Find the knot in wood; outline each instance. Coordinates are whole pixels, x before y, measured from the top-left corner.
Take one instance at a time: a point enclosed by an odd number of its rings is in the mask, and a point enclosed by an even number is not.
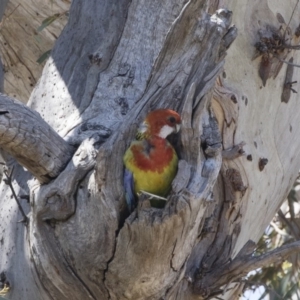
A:
[[[92,64],[96,64],[97,66],[101,66],[100,65],[102,61],[102,57],[98,54],[100,53],[96,53],[94,54],[90,54],[88,57],[89,59]]]
[[[218,9],[216,13],[216,16],[224,22],[226,27],[229,27],[227,26],[231,23],[232,15],[232,11],[231,11],[227,9]]]
[[[243,183],[242,177],[239,171],[233,168],[231,168],[226,171],[226,176],[230,182],[234,190],[235,191],[239,191],[243,193],[246,191],[247,187]]]
[[[268,159],[266,158],[260,158],[259,161],[259,170],[262,171],[263,171],[264,167],[267,165],[268,161]]]

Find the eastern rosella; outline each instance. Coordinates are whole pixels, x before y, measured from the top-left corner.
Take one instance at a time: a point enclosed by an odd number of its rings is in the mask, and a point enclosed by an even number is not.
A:
[[[137,132],[136,139],[131,144],[125,153],[123,159],[125,167],[124,180],[124,184],[127,203],[130,213],[136,204],[136,196],[143,192],[152,194],[158,198],[165,197],[171,189],[171,184],[177,172],[178,160],[177,154],[172,146],[165,137],[174,132],[176,133],[180,130],[181,119],[178,113],[172,110],[166,109],[159,109],[149,113]]]

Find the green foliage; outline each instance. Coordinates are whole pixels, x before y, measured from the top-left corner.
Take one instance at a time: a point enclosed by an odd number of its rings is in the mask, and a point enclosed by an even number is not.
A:
[[[51,53],[52,49],[49,50],[45,52],[40,56],[36,62],[40,64],[41,64],[46,60],[47,60]]]
[[[60,17],[64,15],[68,16],[69,11],[65,11],[61,13],[57,13],[48,17],[42,21],[41,25],[37,28],[37,31],[40,32],[43,30],[55,21],[59,19]],[[51,49],[45,52],[38,58],[36,62],[40,64],[41,64],[47,60],[51,53]]]
[[[247,284],[247,288],[253,290],[260,286],[264,287],[265,291],[258,300],[266,300],[264,299],[277,300],[300,299],[300,284],[299,280],[300,270],[300,254],[294,253],[288,260],[281,263],[271,265],[255,271],[248,276]],[[293,241],[300,239],[300,206],[299,195],[300,183],[299,176],[294,185],[285,202],[272,222],[258,243],[258,246],[256,250],[257,255],[259,255]]]
[[[42,31],[42,30],[51,24],[61,16],[60,12],[55,14],[43,20],[42,23],[37,29],[38,32]]]

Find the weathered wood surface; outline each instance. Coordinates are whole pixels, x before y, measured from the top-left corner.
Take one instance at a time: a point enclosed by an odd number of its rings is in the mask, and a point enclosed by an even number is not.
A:
[[[72,156],[74,152],[74,148],[67,143],[43,120],[39,114],[18,101],[10,98],[0,93],[0,147],[7,153],[14,157],[18,162],[29,170],[33,176],[37,178],[41,183],[45,183],[58,176]]]
[[[237,99],[238,113],[238,118],[235,118],[235,129],[231,133],[227,133],[225,123],[223,129],[223,143],[226,149],[233,143],[245,142],[244,150],[246,155],[233,161],[226,161],[226,167],[238,168],[241,172],[244,183],[248,188],[244,197],[241,209],[241,232],[233,253],[237,253],[249,239],[257,241],[287,195],[297,176],[300,163],[298,139],[300,132],[298,122],[300,111],[298,94],[292,93],[288,103],[281,102],[281,94],[285,79],[286,65],[284,64],[277,77],[268,79],[266,87],[262,87],[262,80],[256,75],[259,67],[260,57],[252,61],[254,53],[253,45],[257,42],[258,36],[256,31],[269,25],[277,29],[282,25],[278,21],[276,14],[280,13],[288,24],[297,2],[292,0],[288,8],[279,1],[246,1],[239,4],[234,1],[229,1],[228,7],[240,13],[234,17],[234,22],[238,28],[245,28],[244,32],[238,36],[226,59],[224,85],[233,92]],[[300,41],[294,34],[299,24],[299,5],[295,10],[290,23],[292,35],[291,44],[298,45]],[[299,64],[300,58],[298,50],[290,50],[286,60],[294,56],[294,63]],[[259,162],[260,158],[268,158],[268,163],[261,172],[259,169]],[[300,76],[299,68],[294,68],[294,81]],[[238,72],[235,66],[240,66],[244,66]],[[294,88],[299,92],[299,85],[295,84]],[[246,158],[251,154],[252,160]]]
[[[86,131],[82,136],[82,128],[88,128],[91,133],[96,130],[105,137],[122,124],[122,129],[117,131],[100,149],[95,177],[98,194],[91,195],[90,201],[104,203],[111,208],[104,219],[91,218],[95,227],[86,236],[86,229],[79,220],[75,221],[82,214],[78,211],[72,218],[72,227],[68,223],[56,224],[56,231],[60,233],[57,237],[67,262],[84,282],[78,285],[77,298],[87,297],[86,292],[96,298],[129,299],[141,299],[166,296],[174,282],[183,278],[185,270],[185,263],[201,230],[208,207],[215,204],[209,202],[212,186],[217,177],[221,161],[220,139],[217,126],[209,107],[209,97],[199,101],[213,86],[214,81],[223,64],[224,48],[220,47],[220,51],[210,52],[211,44],[220,44],[229,27],[231,14],[225,11],[211,17],[205,14],[202,2],[194,2],[184,7],[181,2],[182,11],[178,8],[174,11],[174,4],[172,0],[163,6],[146,2],[132,2],[127,16],[133,16],[144,24],[152,24],[142,32],[127,20],[120,41],[118,29],[122,29],[124,19],[119,16],[110,20],[109,40],[101,36],[108,33],[101,30],[98,23],[93,24],[99,40],[103,41],[99,50],[87,41],[80,53],[70,52],[69,67],[75,72],[79,68],[84,70],[79,78],[58,68],[63,57],[61,49],[57,47],[53,52],[53,58],[48,63],[40,84],[30,100],[30,105],[39,111],[45,106],[44,99],[52,95],[51,80],[55,81],[55,74],[62,76],[69,86],[78,85],[81,79],[86,89],[68,89],[62,84],[56,87],[59,92],[53,101],[63,103],[61,114],[70,115],[71,125],[67,118],[63,125],[60,116],[52,117],[50,111],[48,122],[72,143],[77,145],[86,135]],[[179,194],[170,199],[169,205],[163,210],[145,209],[138,210],[125,223],[115,238],[115,232],[124,217],[124,202],[122,186],[122,156],[132,137],[135,126],[131,129],[138,114],[144,115],[150,107],[170,107],[178,110],[183,109],[183,121],[187,126],[183,130],[182,155],[192,168],[190,177],[182,187]],[[38,241],[42,238],[37,234],[32,237],[32,243],[38,250],[35,259],[50,294],[57,294],[56,284],[47,274],[53,274],[55,269],[59,269],[61,274],[67,273],[59,263],[48,264],[45,258],[50,249]],[[206,159],[201,148],[201,138],[206,144],[215,148],[214,155]],[[62,34],[61,39],[77,30],[70,15],[70,25]],[[94,286],[88,279],[91,274],[98,274],[103,281]],[[82,254],[85,250],[87,242],[92,245],[88,256],[82,261]],[[189,87],[192,91],[184,103],[184,93]],[[159,22],[153,23],[152,17],[160,12]],[[90,76],[96,76],[100,78],[98,86],[96,81],[89,81]],[[61,299],[67,295],[68,287],[65,283],[64,294],[58,294]],[[32,223],[40,234],[45,233],[36,223]],[[140,42],[144,41],[143,51],[140,55]],[[77,231],[76,239],[68,230]],[[126,5],[119,11],[126,15]],[[178,37],[183,45],[177,49]],[[99,249],[99,238],[105,247]],[[101,11],[100,18],[110,13]],[[164,261],[160,249],[165,249]],[[171,228],[174,232],[172,236],[167,235]],[[154,31],[160,32],[152,40]],[[208,48],[201,48],[202,43],[206,43]],[[134,41],[128,43],[128,34]],[[198,21],[201,10],[203,20]],[[50,82],[50,86],[44,81],[44,77]],[[77,198],[78,203],[86,200]],[[114,9],[113,4],[106,9]],[[153,12],[145,15],[145,10]],[[233,32],[231,42],[236,37]],[[135,104],[141,109],[133,109]],[[83,283],[87,291],[81,288]],[[95,259],[100,264],[94,265]],[[108,21],[103,17],[103,23]],[[75,111],[74,104],[78,107]]]
[[[288,103],[281,102],[281,95],[285,81],[287,65],[283,65],[276,78],[271,77],[267,80],[265,88],[258,74],[261,56],[255,59],[255,45],[259,40],[258,31],[269,25],[278,30],[283,24],[279,23],[277,16],[280,12],[287,24],[291,18],[290,26],[291,30],[291,45],[298,45],[300,41],[294,34],[299,24],[299,6],[293,11],[297,4],[296,0],[291,2],[288,6],[279,1],[225,1],[228,8],[237,13],[233,13],[233,22],[237,27],[240,33],[228,52],[222,78],[223,88],[217,87],[222,90],[223,97],[228,103],[218,118],[222,134],[224,150],[243,141],[245,154],[233,160],[224,160],[222,170],[227,170],[233,168],[240,172],[243,184],[247,188],[242,198],[240,191],[235,191],[235,200],[228,204],[226,219],[229,225],[228,229],[224,231],[223,236],[228,234],[231,240],[231,258],[234,258],[248,240],[257,242],[290,190],[297,176],[300,164],[299,147],[299,129],[298,122],[300,111],[298,95],[292,92]],[[294,63],[299,64],[300,60],[299,51],[290,49],[285,60],[294,57]],[[219,256],[224,256],[224,244],[219,235],[219,241],[212,247],[221,249]],[[259,161],[265,158],[269,161],[261,171],[259,168]],[[293,80],[297,80],[300,74],[299,68],[294,68]],[[299,93],[299,85],[294,84],[293,88]],[[224,298],[229,300],[233,298],[228,296]],[[221,189],[217,184],[216,189]],[[224,220],[219,223],[224,225]],[[285,39],[290,40],[289,35]]]
[[[257,241],[289,189],[298,171],[299,162],[296,120],[300,110],[294,94],[286,104],[281,102],[282,85],[285,77],[284,66],[275,79],[268,79],[264,88],[258,74],[260,58],[252,60],[259,27],[269,22],[275,26],[277,7],[282,7],[281,13],[287,21],[293,8],[279,3],[276,8],[266,1],[223,1],[219,6],[229,6],[234,12],[235,21],[241,33],[229,51],[229,56],[224,68],[224,59],[227,49],[236,36],[236,27],[230,27],[231,14],[224,10],[209,17],[206,11],[215,12],[216,1],[122,1],[89,1],[73,0],[69,22],[55,47],[29,103],[72,147],[81,146],[67,167],[56,180],[42,186],[33,181],[27,184],[32,175],[19,166],[15,168],[14,186],[18,196],[30,193],[30,204],[22,203],[27,213],[31,211],[29,228],[15,222],[20,218],[6,185],[1,187],[0,224],[1,246],[8,255],[0,255],[0,266],[6,273],[12,285],[11,299],[61,299],[199,299],[194,283],[230,261],[250,239]],[[160,107],[169,107],[179,111],[183,117],[182,132],[175,146],[181,159],[179,172],[174,182],[173,191],[165,209],[150,209],[145,200],[129,217],[126,210],[122,182],[122,156],[134,135],[136,127],[148,111]],[[213,283],[205,282],[207,295],[214,295]],[[268,164],[259,169],[259,160],[268,158]],[[96,133],[96,142],[84,143]],[[296,62],[298,53],[292,53]],[[236,286],[235,294],[242,286]],[[83,151],[89,149],[86,157]]]
[[[5,76],[4,89],[6,94],[25,103],[27,102],[34,87],[41,75],[44,64],[38,64],[37,61],[41,55],[47,51],[52,49],[54,43],[67,21],[67,18],[63,13],[58,22],[53,23],[42,31],[38,33],[37,29],[47,17],[48,17],[68,11],[71,0],[9,0],[11,1],[1,0],[1,6],[7,2],[6,8],[0,24],[0,55],[2,59]]]

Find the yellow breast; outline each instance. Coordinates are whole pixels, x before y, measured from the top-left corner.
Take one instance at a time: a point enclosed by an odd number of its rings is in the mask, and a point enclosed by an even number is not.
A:
[[[134,190],[137,195],[141,190],[161,196],[166,196],[170,190],[172,182],[177,172],[178,158],[175,151],[168,141],[164,140],[164,144],[148,145],[146,140],[142,141],[134,141],[124,155],[124,161],[125,167],[133,173],[134,181]]]

